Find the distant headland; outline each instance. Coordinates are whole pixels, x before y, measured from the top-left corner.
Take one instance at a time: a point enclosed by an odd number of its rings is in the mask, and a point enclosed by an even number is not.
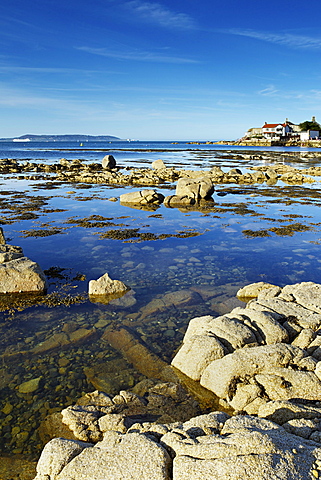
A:
[[[66,141],[70,142],[75,141],[80,142],[84,142],[113,141],[122,140],[116,136],[106,135],[100,135],[96,136],[90,135],[72,134],[58,135],[42,135],[26,134],[19,137],[5,138],[1,138],[0,141],[26,142],[30,142],[34,141],[39,142],[46,142],[50,141],[55,142],[59,142]]]

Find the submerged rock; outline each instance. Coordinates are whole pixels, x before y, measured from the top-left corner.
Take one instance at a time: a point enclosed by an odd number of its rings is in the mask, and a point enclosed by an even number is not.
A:
[[[200,295],[196,292],[186,289],[173,292],[171,292],[153,300],[140,309],[142,319],[148,316],[153,315],[158,312],[161,312],[173,307],[182,307],[186,306],[195,305],[202,303],[202,299]]]
[[[19,385],[18,388],[19,393],[25,394],[32,393],[38,389],[39,387],[40,382],[42,378],[43,377],[39,377],[27,381]]]

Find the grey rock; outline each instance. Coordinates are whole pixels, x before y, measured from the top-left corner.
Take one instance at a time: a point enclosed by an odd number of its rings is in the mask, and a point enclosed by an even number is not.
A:
[[[248,320],[253,329],[257,331],[262,339],[266,344],[271,344],[285,342],[289,341],[288,333],[284,327],[277,321],[274,318],[269,312],[262,312],[249,308],[244,309],[240,308],[233,309],[231,313],[226,316],[233,317],[233,315],[240,315],[245,319],[243,320]]]
[[[108,412],[108,407],[98,407],[94,405],[78,406],[80,405],[74,405],[62,410],[62,421],[73,433],[77,439],[87,442],[96,442],[102,438],[102,433],[99,428],[98,419],[106,413]]]
[[[293,285],[288,285],[283,288],[283,292],[291,294],[295,299],[297,303],[314,312],[321,313],[321,285],[313,282],[303,282]]]
[[[202,436],[206,434],[213,433],[220,433],[223,427],[225,422],[230,418],[229,415],[223,412],[210,412],[212,413],[197,416],[182,424],[182,428],[184,432],[191,436]]]
[[[0,227],[0,245],[5,245],[6,243],[5,237],[4,234],[2,227]]]
[[[321,397],[321,383],[318,377],[313,372],[299,371],[275,366],[271,367],[264,373],[255,375],[255,379],[264,389],[267,396],[272,400],[288,400],[293,398],[297,398],[311,400],[319,400]]]
[[[258,416],[272,421],[278,424],[282,425],[290,420],[295,419],[300,419],[304,418],[306,419],[321,418],[321,405],[317,406],[307,405],[300,403],[282,400],[278,400],[276,401],[270,401],[260,407],[258,412]]]
[[[201,177],[199,178],[180,178],[177,183],[176,190],[176,196],[181,197],[187,196],[193,198],[196,202],[200,199],[210,198],[214,191],[214,187],[212,182],[209,177]]]
[[[301,349],[305,349],[312,343],[316,336],[316,333],[311,329],[303,329],[297,337],[293,340],[292,345],[300,347]]]
[[[120,202],[123,204],[149,205],[150,204],[157,205],[161,204],[164,200],[164,196],[162,194],[158,193],[154,190],[143,190],[139,191],[127,193],[120,195]]]
[[[39,265],[26,257],[21,257],[2,264],[0,264],[0,293],[13,293],[26,292],[43,293],[47,288],[47,283],[45,275]]]
[[[166,169],[166,165],[164,163],[162,159],[159,159],[155,161],[152,164],[152,168],[156,170],[161,170]]]
[[[173,448],[176,454],[173,463],[173,480],[219,480],[223,479],[236,480],[244,479],[251,480],[263,479],[268,480],[301,480],[317,476],[312,472],[317,472],[317,466],[321,459],[321,449],[311,442],[287,433],[283,428],[264,420],[238,416],[226,421],[220,436],[199,437],[194,442],[190,439],[177,441]]]
[[[20,258],[24,256],[22,248],[17,246],[14,246],[6,244],[1,244],[1,232],[0,235],[0,263],[3,263]]]
[[[257,298],[257,297],[262,290],[269,289],[276,286],[273,285],[265,282],[257,282],[245,286],[238,290],[237,294],[237,297],[244,298]],[[276,287],[280,292],[282,290],[278,287]]]
[[[281,343],[279,344],[242,349],[237,350],[233,353],[227,355],[221,359],[213,361],[205,370],[200,381],[201,385],[214,393],[221,398],[226,399],[233,397],[233,390],[237,381],[246,377],[251,377],[260,373],[268,373],[273,367],[285,367],[305,356],[299,348]]]
[[[306,419],[294,419],[290,420],[282,425],[284,429],[288,432],[306,439],[308,439],[314,431],[317,431],[319,427],[319,419]]]
[[[88,291],[89,295],[105,295],[116,294],[128,291],[130,289],[124,283],[118,280],[112,280],[109,276],[107,272],[103,276],[96,280],[91,280],[89,283],[89,289]]]
[[[123,414],[112,413],[104,415],[100,418],[99,418],[98,422],[99,428],[101,432],[112,431],[116,431],[122,433],[126,433],[127,429],[126,422],[126,416]]]
[[[113,155],[107,155],[103,158],[102,163],[102,167],[105,169],[112,169],[116,167],[116,161]]]
[[[285,317],[294,317],[297,319],[297,323],[303,328],[310,328],[316,330],[320,327],[321,323],[321,314],[312,312],[312,311],[296,303],[292,302],[285,301],[280,298],[270,298],[270,299],[254,301],[251,302],[250,307],[254,309],[261,309],[263,308],[269,311],[275,312],[279,315]]]
[[[190,196],[184,195],[185,196],[179,195],[173,195],[165,197],[164,201],[164,205],[167,207],[175,208],[176,207],[182,207],[194,205],[196,202],[194,198]]]
[[[194,380],[199,380],[205,369],[212,361],[221,358],[225,355],[224,347],[214,335],[193,335],[187,339],[173,359],[171,364],[190,378]]]
[[[77,441],[60,438],[55,438],[47,443],[44,448],[37,464],[37,475],[34,480],[54,480],[68,463],[76,456],[86,448],[94,446],[90,444]]]
[[[147,436],[136,433],[128,433],[127,435],[118,435],[118,443],[115,443],[115,436],[112,437],[112,442],[104,442],[98,443],[91,449],[87,448],[74,458],[67,464],[56,478],[56,480],[95,480],[131,480],[135,479],[148,480],[170,480],[169,469],[171,462],[169,455],[165,449]]]
[[[250,404],[261,395],[262,389],[258,385],[254,384],[238,384],[237,387],[236,392],[233,398],[230,402],[230,404],[234,410],[239,411],[246,410],[246,406]]]
[[[184,337],[184,342],[186,342],[188,338],[194,335],[204,335],[208,334],[216,337],[227,350],[231,352],[236,348],[240,348],[247,344],[256,344],[257,340],[253,331],[241,321],[236,318],[222,315],[216,318],[211,316],[197,317],[190,321],[188,328]]]

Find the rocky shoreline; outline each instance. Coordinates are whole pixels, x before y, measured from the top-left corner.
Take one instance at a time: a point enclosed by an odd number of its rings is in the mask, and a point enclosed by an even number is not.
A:
[[[239,291],[238,295],[248,302],[245,308],[234,309],[228,314],[214,318],[209,316],[191,319],[182,346],[172,361],[172,372],[183,384],[150,382],[131,392],[123,391],[113,397],[100,392],[89,394],[51,420],[51,434],[66,437],[53,439],[45,446],[38,463],[35,480],[68,480],[129,479],[136,478],[161,480],[214,479],[228,478],[234,480],[243,478],[272,480],[283,479],[302,480],[321,477],[321,286],[310,281],[283,287],[262,283],[250,285]],[[199,415],[197,404],[184,388],[183,377],[177,377],[179,370],[217,395],[223,411],[213,411]]]
[[[83,318],[79,325],[66,320],[61,329],[50,331],[43,338],[4,352],[3,361],[28,360],[31,369],[32,358],[36,358],[46,372],[47,353],[59,352],[58,367],[53,356],[50,361],[52,374],[61,374],[73,364],[71,356],[67,360],[66,351],[71,346],[80,347],[84,342],[102,340],[102,349],[113,348],[141,374],[165,383],[121,392],[112,398],[107,378],[90,365],[84,368],[83,374],[93,387],[110,394],[89,394],[60,415],[61,406],[42,408],[46,415],[53,411],[41,425],[41,441],[49,441],[39,462],[37,480],[101,478],[160,478],[169,479],[205,478],[209,471],[212,477],[286,479],[317,478],[321,474],[319,458],[321,405],[319,342],[319,306],[317,302],[303,306],[298,286],[279,287],[266,285],[264,290],[249,293],[249,289],[242,295],[256,297],[244,307],[239,307],[219,317],[206,316],[194,318],[190,323],[181,348],[173,360],[173,367],[148,349],[148,338],[137,339],[128,327],[167,310],[170,305],[188,307],[209,298],[206,288],[197,287],[168,293],[151,301],[136,313],[120,328],[102,318],[88,322]],[[79,160],[68,161],[64,159],[52,165],[7,159],[0,161],[0,173],[11,179],[40,180],[46,189],[69,183],[146,186],[146,189],[120,195],[120,204],[153,211],[162,203],[169,208],[208,210],[215,204],[211,197],[215,184],[260,185],[276,185],[279,180],[291,186],[319,182],[321,167],[297,169],[283,164],[281,153],[279,161],[248,168],[245,173],[239,168],[223,169],[215,166],[207,170],[198,171],[168,167],[160,159],[147,168],[118,167],[110,154],[101,163],[87,164]],[[33,479],[33,463],[14,457],[0,458],[0,477],[12,478],[14,466],[24,472],[24,478]],[[38,374],[26,381],[20,376],[16,389],[20,397],[31,402],[35,392],[43,390],[44,378]],[[30,453],[32,445],[24,428],[20,428],[13,417],[10,423],[16,444],[14,454]],[[1,246],[4,263],[21,262],[22,248],[7,245],[3,237]],[[157,185],[174,190],[173,182],[177,182],[176,191],[166,197],[151,188]],[[147,471],[140,450],[160,459],[156,467],[151,458]],[[177,327],[170,316],[164,335],[171,339]],[[14,406],[6,401],[2,411],[8,421]],[[130,292],[121,299],[112,302],[125,302],[127,306],[136,301]],[[316,290],[317,299],[319,285],[304,283],[301,291]],[[235,476],[228,477],[233,463],[238,465]],[[79,376],[75,390],[82,391],[83,379]],[[317,153],[309,152],[303,155],[312,160],[318,157]],[[96,291],[90,300],[104,303]],[[247,446],[243,448],[238,431],[246,438]],[[88,470],[81,471],[83,457],[88,465]],[[193,269],[198,259],[191,256],[189,260]],[[275,478],[273,471],[275,464],[281,465]],[[252,443],[252,437],[258,433],[259,441]],[[307,455],[308,461],[304,468],[300,465]],[[249,468],[253,470],[253,477],[246,476]],[[145,234],[144,239],[156,239],[150,234]],[[230,157],[236,160],[242,157],[239,153]],[[9,432],[9,426],[3,423],[4,431]],[[58,436],[67,440],[49,440]],[[270,445],[261,451],[260,444]],[[140,380],[135,377],[130,386]],[[134,462],[137,470],[130,471]],[[112,465],[106,474],[106,465]],[[142,458],[135,463],[133,457]]]
[[[204,177],[208,179],[214,184],[261,184],[265,182],[273,185],[279,180],[289,184],[294,183],[313,183],[316,177],[321,175],[321,167],[313,167],[298,169],[282,163],[282,156],[280,153],[279,160],[267,165],[252,167],[245,173],[238,168],[233,168],[226,172],[216,165],[208,170],[188,170],[183,168],[167,167],[162,160],[157,160],[151,164],[151,167],[145,168],[118,167],[112,155],[106,156],[101,163],[86,163],[78,159],[72,160],[61,159],[59,162],[51,164],[22,161],[11,159],[0,159],[0,174],[5,174],[7,178],[22,180],[43,180],[49,182],[82,183],[118,185],[129,185],[152,186],[172,183],[184,178],[194,179]],[[313,152],[301,154],[308,159],[318,158],[320,154]],[[106,161],[106,157],[112,157],[114,161]],[[236,155],[235,158],[242,158],[242,155]]]

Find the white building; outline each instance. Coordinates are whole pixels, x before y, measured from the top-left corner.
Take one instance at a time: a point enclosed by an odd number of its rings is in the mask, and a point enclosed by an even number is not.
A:
[[[264,137],[268,139],[280,139],[280,137],[284,137],[288,135],[288,134],[292,132],[292,130],[289,124],[288,123],[278,124],[271,124],[265,123],[262,128],[262,132]]]
[[[319,139],[319,131],[311,130],[306,131],[300,132],[300,140],[303,141],[311,140],[315,139]]]

